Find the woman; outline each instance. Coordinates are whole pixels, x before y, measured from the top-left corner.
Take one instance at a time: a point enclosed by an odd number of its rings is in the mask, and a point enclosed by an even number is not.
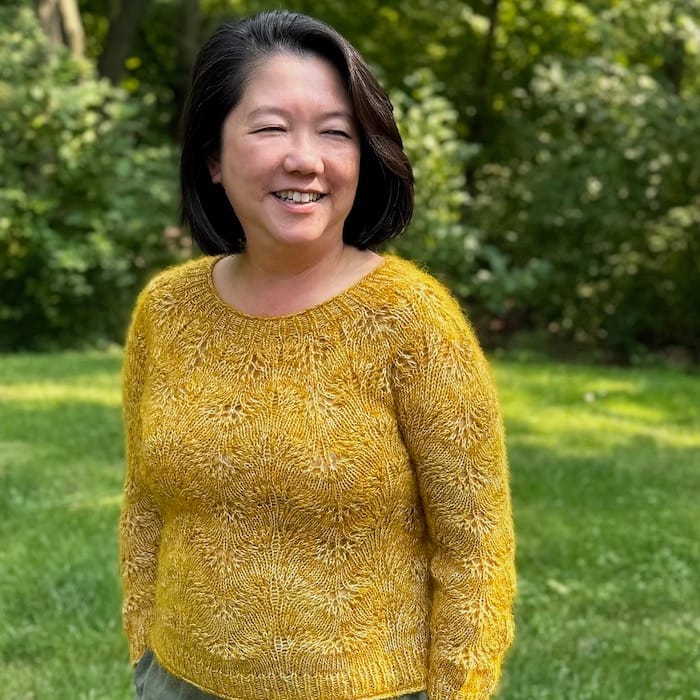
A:
[[[513,539],[502,425],[492,380],[478,343],[454,300],[440,284],[407,262],[371,250],[406,227],[412,214],[413,178],[387,98],[359,54],[336,31],[313,18],[275,11],[221,27],[199,53],[187,112],[181,171],[184,217],[205,256],[157,275],[138,299],[127,343],[124,379],[128,463],[121,526],[121,569],[125,596],[123,614],[140,698],[347,699],[408,697],[435,700],[489,698],[497,682],[503,655],[512,638]]]

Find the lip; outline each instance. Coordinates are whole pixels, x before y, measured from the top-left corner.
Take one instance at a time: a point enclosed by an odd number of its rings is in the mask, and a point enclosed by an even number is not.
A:
[[[270,192],[274,195],[281,192],[298,192],[302,194],[317,195],[323,196],[329,193],[319,190],[303,189],[292,187],[282,187]]]
[[[292,186],[290,187],[282,187],[278,188],[271,193],[274,194],[280,192],[290,191],[303,193],[324,195],[326,192],[319,190],[315,190],[296,187]]]
[[[273,199],[279,207],[280,206],[285,213],[300,215],[310,213],[316,209],[323,200],[323,198],[316,201],[312,201],[305,203],[297,203],[281,200],[273,195]]]

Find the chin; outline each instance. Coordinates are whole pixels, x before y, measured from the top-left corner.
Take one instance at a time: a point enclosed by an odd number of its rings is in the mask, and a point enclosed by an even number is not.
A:
[[[278,234],[275,238],[278,242],[293,246],[311,245],[325,241],[336,240],[342,241],[342,231],[336,235],[323,231],[310,231],[308,229],[301,231],[290,231]]]

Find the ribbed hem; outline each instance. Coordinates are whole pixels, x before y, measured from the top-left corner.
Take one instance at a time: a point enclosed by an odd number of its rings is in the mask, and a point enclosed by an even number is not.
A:
[[[231,665],[223,663],[218,667],[209,666],[189,657],[184,649],[171,649],[166,654],[162,648],[154,647],[153,651],[160,664],[173,675],[208,693],[218,696],[225,700],[383,700],[427,689],[427,670],[425,657],[414,650],[396,652],[390,659],[384,658],[381,663],[371,657],[346,672],[329,675],[296,672],[260,673],[245,675],[235,672]]]

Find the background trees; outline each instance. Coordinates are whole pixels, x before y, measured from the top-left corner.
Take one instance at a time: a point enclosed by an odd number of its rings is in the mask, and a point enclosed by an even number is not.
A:
[[[695,0],[475,0],[389,1],[289,0],[287,7],[324,18],[350,38],[373,64],[393,97],[408,150],[416,167],[419,207],[409,236],[397,244],[402,253],[421,259],[446,279],[465,302],[486,339],[504,343],[512,331],[530,330],[530,339],[542,345],[567,344],[625,361],[645,349],[685,348],[684,353],[700,357],[700,321],[695,300],[700,249],[700,170],[691,144],[700,142],[700,10]],[[0,77],[0,109],[14,116],[0,128],[0,260],[15,282],[1,278],[0,324],[15,324],[3,343],[12,347],[46,341],[31,316],[47,327],[47,308],[59,309],[65,327],[74,326],[75,305],[62,290],[31,297],[55,250],[68,245],[81,266],[95,271],[80,298],[105,311],[127,306],[143,275],[165,263],[164,229],[175,249],[174,151],[190,67],[198,44],[221,21],[280,4],[276,2],[233,0],[100,0],[19,2],[0,21],[1,46],[32,39],[35,54],[8,51]],[[108,275],[80,246],[100,235],[115,269]],[[34,251],[33,265],[19,265],[17,238]],[[123,291],[123,302],[96,294],[98,283]],[[110,329],[95,326],[92,330],[119,338],[122,311]],[[48,188],[53,194],[27,216],[26,209]],[[35,164],[33,176],[21,168],[28,160]],[[59,238],[47,244],[46,229]],[[32,97],[45,83],[45,97]],[[71,157],[64,143],[75,143]]]
[[[163,243],[164,227],[175,220],[173,184],[175,157],[173,145],[148,133],[148,99],[133,99],[123,90],[97,78],[92,63],[50,47],[31,9],[1,9],[0,19],[0,197],[0,348],[51,347],[122,336],[135,290],[154,267],[164,264],[170,257]]]

